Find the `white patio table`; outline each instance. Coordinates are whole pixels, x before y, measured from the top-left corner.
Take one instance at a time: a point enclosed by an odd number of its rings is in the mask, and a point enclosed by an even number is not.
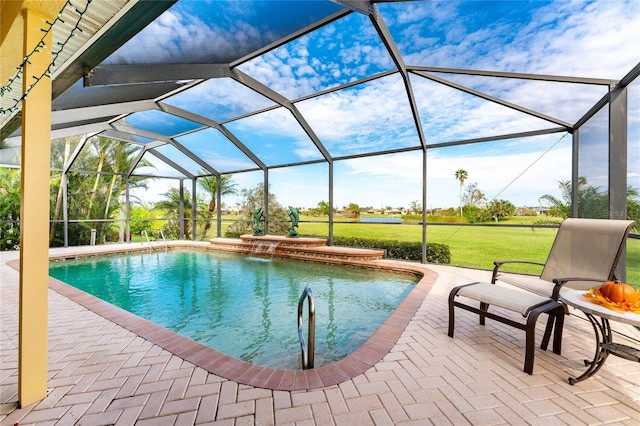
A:
[[[585,290],[570,290],[568,289],[560,293],[560,300],[566,304],[583,312],[592,325],[596,336],[596,348],[593,360],[585,360],[584,363],[588,368],[583,374],[576,378],[572,377],[568,378],[568,382],[572,385],[588,378],[595,374],[604,364],[609,354],[611,354],[631,361],[640,362],[640,349],[626,345],[613,342],[610,321],[616,321],[629,324],[640,328],[640,315],[632,312],[616,311],[591,302],[584,298]]]

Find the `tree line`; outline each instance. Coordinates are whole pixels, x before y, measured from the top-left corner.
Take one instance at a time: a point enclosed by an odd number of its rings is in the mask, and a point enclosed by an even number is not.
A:
[[[67,216],[69,220],[68,245],[88,245],[93,229],[98,243],[123,240],[124,198],[127,181],[123,176],[129,172],[137,161],[139,166],[153,166],[144,159],[137,160],[141,148],[118,140],[97,136],[89,139],[69,170],[63,173],[80,141],[79,137],[52,141],[50,191],[50,224],[49,242],[52,247],[64,245],[63,208],[65,184],[67,189]],[[141,200],[131,197],[130,230],[133,235],[146,231],[155,232],[163,231],[167,238],[177,238],[182,228],[186,238],[191,239],[191,201],[194,196],[197,207],[196,239],[206,239],[211,232],[211,224],[216,208],[216,196],[219,184],[222,196],[241,194],[240,212],[237,220],[229,227],[228,235],[233,236],[251,232],[253,210],[264,203],[264,186],[260,184],[252,188],[238,189],[231,175],[205,176],[196,179],[200,192],[193,194],[185,190],[182,205],[179,189],[172,188],[162,195],[160,200],[152,205],[144,205]],[[487,222],[513,216],[517,209],[509,200],[496,199],[488,201],[476,182],[464,185],[469,176],[463,168],[454,173],[460,184],[458,209],[443,209],[438,212],[443,215],[457,215],[472,223]],[[0,250],[14,250],[19,248],[20,185],[20,169],[0,168]],[[608,191],[588,184],[586,178],[580,177],[578,181],[578,217],[608,217]],[[548,215],[563,218],[571,216],[572,210],[571,196],[572,188],[571,181],[559,181],[560,196],[545,194],[539,198],[541,205],[549,208]],[[269,191],[269,225],[271,233],[286,233],[288,226],[286,208],[279,204],[274,194]],[[640,223],[640,204],[638,200],[638,190],[629,187],[627,191],[627,207],[628,217]],[[128,175],[129,189],[146,189],[153,178],[145,176]],[[329,215],[329,206],[326,201],[320,201],[310,214]],[[357,204],[351,203],[342,210],[349,217],[360,216],[361,209]],[[416,215],[421,214],[422,208],[415,200],[407,210]],[[180,217],[181,204],[184,208],[186,219]]]
[[[52,141],[51,148],[50,199],[50,219],[49,246],[55,247],[64,245],[63,207],[66,187],[66,212],[69,220],[68,245],[88,245],[94,230],[97,243],[122,240],[125,211],[124,194],[128,183],[130,189],[147,189],[152,177],[131,175],[125,180],[125,175],[136,165],[140,167],[154,167],[147,160],[137,160],[141,148],[125,142],[99,136],[86,139],[85,145],[73,160],[73,166],[64,172],[81,141],[81,137],[73,137]],[[20,169],[0,168],[0,250],[14,250],[19,248],[20,233]],[[131,197],[132,234],[150,229],[149,218],[168,217],[161,227],[168,237],[178,238],[180,197],[179,190],[172,188],[164,194],[159,202],[147,207],[137,198]],[[212,176],[205,176],[196,181],[204,194],[195,194],[198,207],[197,217],[203,221],[202,238],[211,227],[212,215],[216,208],[216,190],[220,181],[223,195],[235,194],[237,190],[230,176],[222,176],[218,179]],[[190,208],[192,195],[186,190],[184,195],[187,213]],[[190,233],[190,227],[185,225],[185,232]]]

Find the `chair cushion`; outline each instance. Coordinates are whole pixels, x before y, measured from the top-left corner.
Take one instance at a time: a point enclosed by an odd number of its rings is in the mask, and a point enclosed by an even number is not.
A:
[[[519,313],[524,316],[527,316],[531,307],[542,304],[550,300],[549,297],[545,297],[515,288],[480,282],[479,283],[463,287],[458,291],[458,295],[470,298],[485,303],[501,307]]]
[[[535,293],[536,295],[543,296],[548,298],[552,296],[554,287],[554,282],[547,281],[535,276],[531,276],[505,273],[500,273],[496,276],[498,280],[527,291]]]

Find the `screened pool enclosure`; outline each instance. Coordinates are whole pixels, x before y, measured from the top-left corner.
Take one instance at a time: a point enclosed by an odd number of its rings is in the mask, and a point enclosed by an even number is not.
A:
[[[516,11],[509,2],[351,1],[133,1],[74,0],[60,3],[58,18],[40,24],[53,35],[51,78],[51,212],[53,245],[87,244],[88,230],[106,222],[120,223],[120,233],[102,236],[102,241],[128,241],[131,236],[131,206],[134,201],[157,202],[157,195],[173,191],[181,196],[179,230],[181,238],[200,239],[203,219],[198,217],[198,180],[229,175],[240,189],[263,184],[267,233],[271,219],[267,200],[270,192],[287,205],[305,208],[327,201],[330,213],[352,202],[377,208],[419,206],[423,217],[435,207],[457,207],[459,184],[453,172],[461,168],[469,171],[468,183],[476,183],[489,199],[508,199],[517,206],[539,208],[538,197],[558,189],[558,182],[572,182],[572,216],[627,218],[627,187],[640,188],[640,118],[638,7],[634,2],[519,3]],[[0,166],[20,168],[22,141],[22,100],[30,97],[18,60],[16,72],[2,74]],[[609,205],[588,206],[577,191],[582,181],[606,195]],[[221,236],[222,207],[231,212],[235,204],[217,191],[216,235]],[[99,211],[81,210],[86,187],[102,198]],[[592,28],[611,15],[624,19],[599,33]],[[328,215],[327,236],[332,241],[334,215]],[[423,244],[427,239],[427,223],[423,220]]]
[[[424,262],[428,235],[426,213],[439,208],[462,208],[462,182],[486,195],[486,200],[508,200],[517,206],[539,208],[539,199],[563,198],[570,215],[616,219],[634,214],[640,180],[639,1],[428,1],[128,0],[25,0],[0,2],[0,198],[7,210],[0,219],[2,241],[14,240],[19,228],[19,255],[18,407],[25,407],[47,396],[49,245],[89,244],[88,236],[76,237],[83,230],[108,222],[121,224],[118,235],[103,236],[99,242],[129,241],[134,202],[155,202],[162,193],[176,194],[179,237],[197,239],[198,182],[232,179],[239,189],[262,186],[267,230],[279,219],[269,214],[270,195],[285,205],[299,207],[327,206],[326,237],[333,244],[335,210],[352,203],[388,211],[410,205],[418,212]],[[235,206],[217,184],[215,236],[221,234],[222,205]]]

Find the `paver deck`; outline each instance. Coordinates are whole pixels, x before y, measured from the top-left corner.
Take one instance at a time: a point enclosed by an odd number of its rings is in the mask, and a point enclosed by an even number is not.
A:
[[[575,311],[566,318],[562,356],[537,349],[533,376],[522,372],[524,357],[524,333],[492,321],[482,328],[472,313],[460,312],[456,314],[456,338],[447,337],[447,296],[452,286],[490,278],[490,272],[438,265],[417,265],[438,274],[436,282],[387,354],[378,362],[340,383],[308,390],[275,390],[238,383],[197,366],[201,362],[196,355],[191,362],[169,351],[157,342],[145,338],[101,316],[52,289],[49,290],[49,392],[45,400],[17,409],[17,374],[18,272],[5,264],[18,258],[16,253],[1,252],[0,257],[0,425],[119,425],[186,424],[271,425],[315,424],[319,425],[446,424],[460,425],[541,424],[620,424],[637,426],[640,422],[640,364],[612,356],[594,377],[572,386],[567,383],[567,377],[578,375],[585,369],[583,359],[592,359],[596,344],[590,324]],[[614,322],[614,341],[640,346],[640,330]],[[66,255],[78,249],[52,249],[57,254]],[[543,331],[540,324],[538,340]]]

